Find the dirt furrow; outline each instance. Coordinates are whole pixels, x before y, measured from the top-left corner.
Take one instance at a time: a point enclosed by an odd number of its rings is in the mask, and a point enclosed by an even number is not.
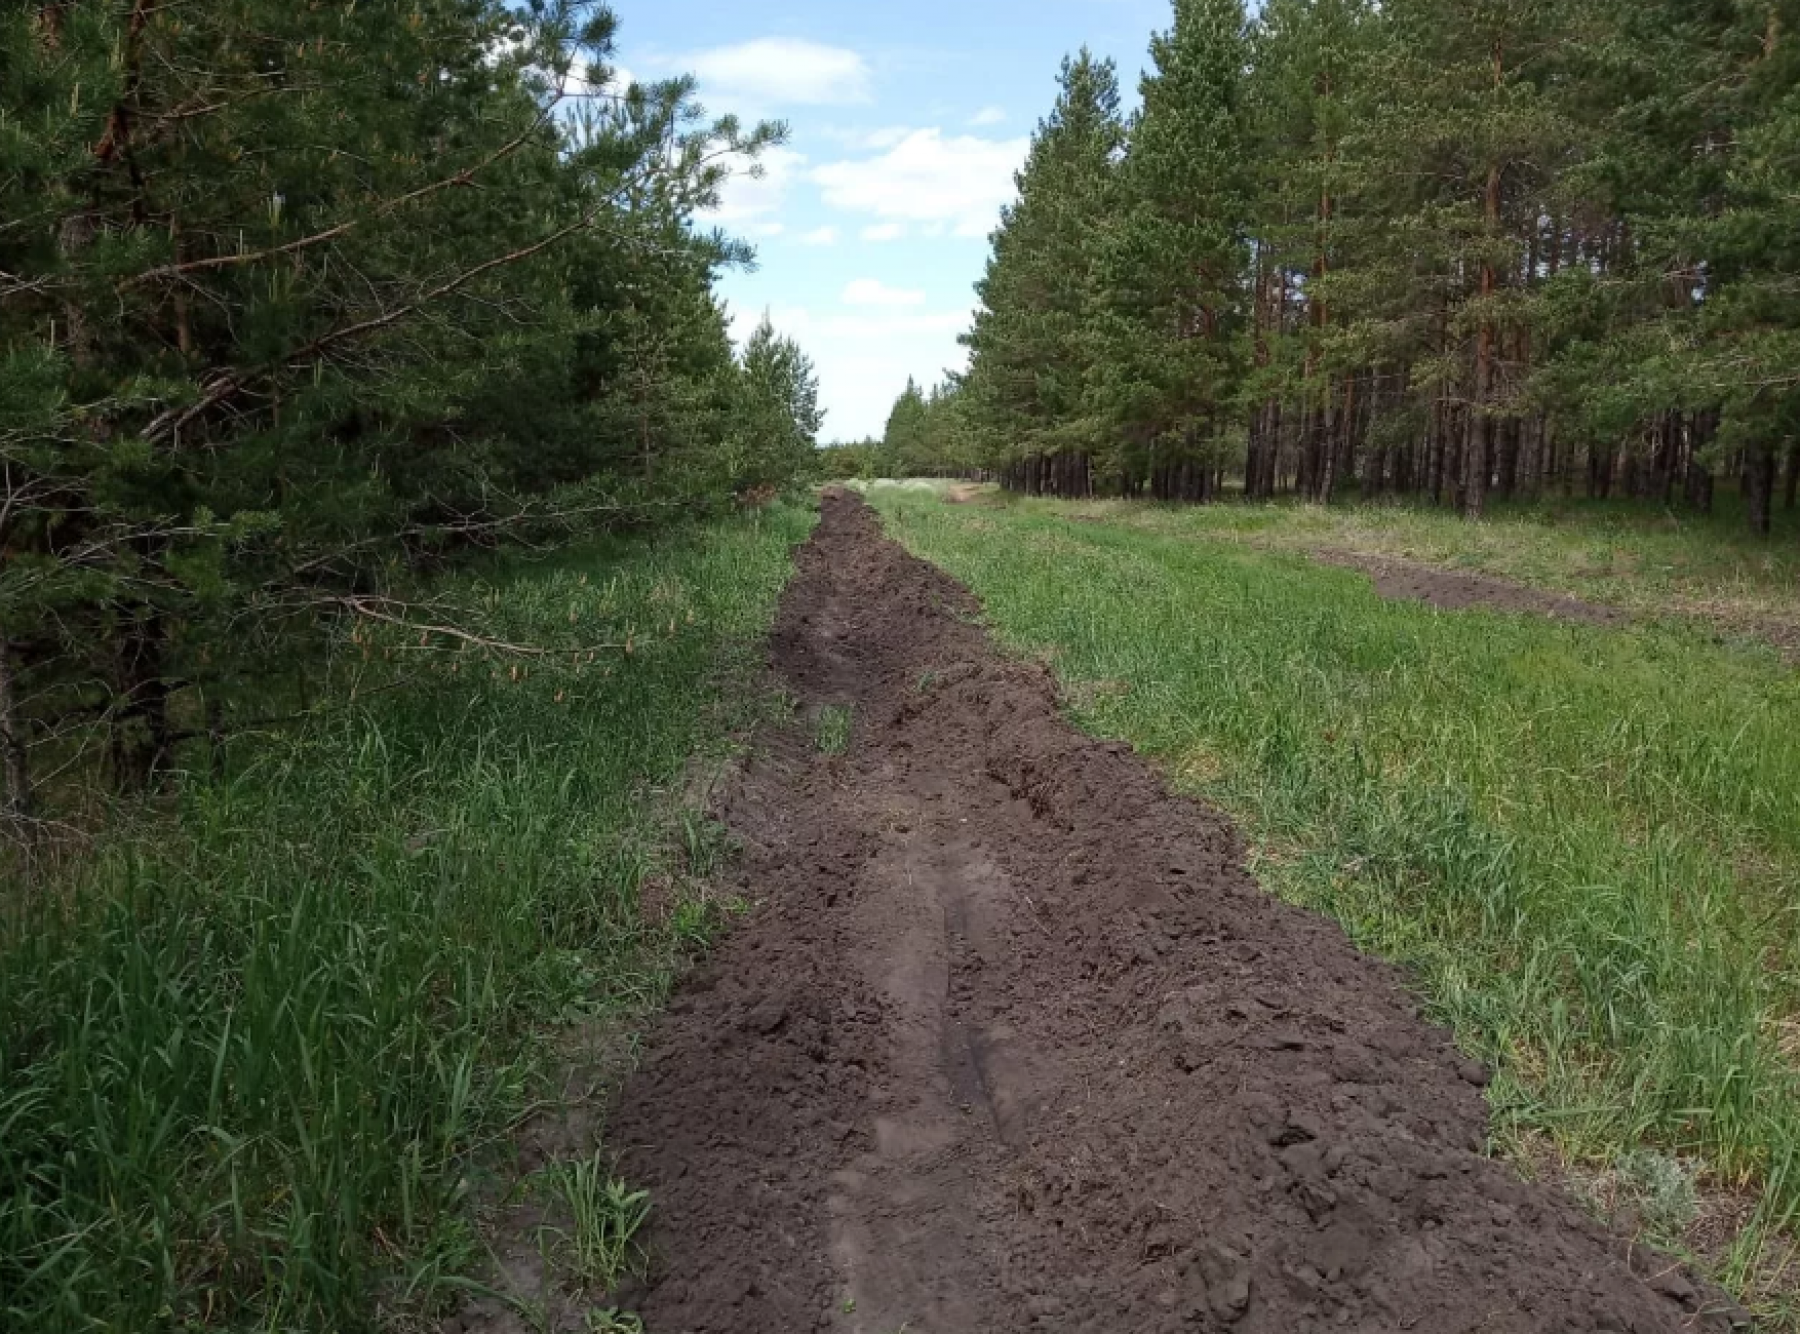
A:
[[[1367,573],[1383,599],[1419,601],[1445,611],[1475,608],[1529,612],[1560,620],[1611,627],[1630,626],[1634,615],[1620,608],[1596,604],[1569,595],[1532,588],[1510,580],[1466,570],[1456,570],[1404,558],[1321,547],[1313,553],[1319,562]]]
[[[1484,1157],[1484,1074],[1419,1017],[1394,970],[1357,955],[1333,924],[1267,897],[1244,872],[1235,832],[1219,814],[1173,796],[1126,747],[1086,739],[1060,720],[1050,677],[993,651],[962,588],[884,539],[871,512],[846,493],[830,493],[772,638],[772,662],[801,701],[800,719],[748,768],[721,811],[745,847],[740,888],[756,906],[655,1028],[611,1123],[628,1175],[654,1192],[655,1281],[633,1299],[652,1334],[776,1334],[815,1329],[881,1334],[974,1331],[1429,1331],[1433,1333],[1728,1330],[1734,1311],[1671,1263],[1600,1231],[1563,1198]],[[853,709],[850,750],[834,757],[798,743],[821,708]]]

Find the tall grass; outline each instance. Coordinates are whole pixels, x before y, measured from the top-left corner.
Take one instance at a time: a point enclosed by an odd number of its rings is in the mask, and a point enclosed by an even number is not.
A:
[[[346,643],[338,693],[298,734],[238,751],[226,778],[182,780],[178,814],[100,847],[75,882],[21,901],[15,886],[0,918],[0,1328],[35,1331],[248,1329],[353,1331],[434,1307],[473,1268],[479,1249],[470,1216],[470,1171],[540,1093],[551,1025],[652,998],[663,983],[674,927],[641,916],[638,891],[659,866],[672,790],[694,752],[719,754],[765,699],[752,681],[763,633],[809,515],[780,506],[763,515],[468,582],[456,590],[499,638],[532,643],[630,643],[631,650],[521,665],[470,651],[447,660],[389,636]],[[367,692],[397,671],[414,679],[401,689]]]
[[[1660,626],[1619,632],[1493,612],[1446,613],[1377,598],[1365,578],[1292,555],[1122,523],[1071,523],[1053,507],[962,508],[878,488],[873,493],[894,535],[971,586],[1003,639],[1017,650],[1049,653],[1064,681],[1109,686],[1072,692],[1081,725],[1131,742],[1163,763],[1178,784],[1238,815],[1258,849],[1256,870],[1270,888],[1336,916],[1362,947],[1412,965],[1433,1011],[1501,1072],[1492,1094],[1501,1143],[1517,1146],[1528,1131],[1552,1141],[1566,1161],[1604,1169],[1641,1146],[1704,1163],[1710,1185],[1754,1192],[1759,1210],[1720,1267],[1752,1297],[1793,1283],[1765,1243],[1800,1216],[1800,879],[1800,679],[1768,650],[1719,648],[1694,632]]]

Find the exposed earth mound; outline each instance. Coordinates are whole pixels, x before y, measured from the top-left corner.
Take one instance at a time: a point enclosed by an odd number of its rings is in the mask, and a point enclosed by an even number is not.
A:
[[[802,721],[766,743],[721,812],[745,847],[741,890],[755,906],[652,1032],[611,1124],[628,1177],[654,1192],[655,1279],[629,1299],[653,1334],[781,1334],[818,1329],[880,1334],[1042,1330],[1614,1334],[1731,1329],[1730,1307],[1669,1262],[1602,1231],[1560,1195],[1483,1156],[1485,1074],[1418,1014],[1395,970],[1358,955],[1334,924],[1268,897],[1243,870],[1235,831],[1221,815],[1174,796],[1127,748],[1082,737],[1059,717],[1051,678],[992,649],[965,590],[886,540],[861,502],[834,491],[787,595],[773,641],[773,663],[802,702]],[[853,720],[846,752],[816,742],[845,708]]]

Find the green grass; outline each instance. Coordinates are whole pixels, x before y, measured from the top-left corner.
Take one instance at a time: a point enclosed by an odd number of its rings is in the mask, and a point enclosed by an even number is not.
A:
[[[1411,504],[1345,504],[1323,507],[1287,502],[1190,507],[1168,507],[1101,502],[1074,508],[1121,524],[1167,535],[1229,539],[1263,547],[1306,550],[1328,548],[1485,572],[1641,613],[1700,615],[1745,631],[1772,624],[1800,644],[1800,512],[1778,512],[1772,538],[1749,534],[1737,498],[1726,492],[1711,517],[1640,502],[1547,501],[1496,505],[1488,521],[1472,526],[1445,508]]]
[[[586,1159],[554,1164],[541,1172],[541,1185],[560,1205],[568,1217],[568,1227],[554,1239],[566,1258],[566,1268],[579,1282],[598,1292],[609,1292],[628,1274],[641,1273],[648,1258],[638,1238],[649,1219],[651,1208],[648,1192],[634,1189],[613,1174],[603,1154]]]
[[[847,706],[830,705],[821,709],[816,724],[816,744],[821,753],[831,756],[839,756],[847,752],[852,731],[853,719],[852,710]]]
[[[1336,916],[1362,948],[1410,964],[1432,1012],[1500,1071],[1492,1092],[1498,1146],[1528,1155],[1548,1142],[1562,1163],[1643,1183],[1666,1219],[1679,1215],[1679,1186],[1630,1155],[1651,1151],[1694,1166],[1715,1205],[1753,1203],[1712,1259],[1721,1274],[1779,1318],[1780,1293],[1796,1288],[1780,1239],[1800,1214],[1800,786],[1800,678],[1765,647],[1721,648],[1690,628],[1659,625],[1616,631],[1488,612],[1447,614],[1375,597],[1365,578],[1292,554],[1204,536],[1209,529],[1280,521],[1273,515],[1120,510],[1118,522],[1071,523],[1058,505],[950,506],[922,493],[873,488],[892,534],[969,585],[1012,650],[1049,655],[1085,728],[1128,741],[1163,764],[1177,785],[1237,815],[1254,844],[1253,868],[1271,890]]]
[[[470,1181],[545,1090],[556,1026],[653,1003],[682,951],[706,939],[711,909],[687,900],[652,922],[639,913],[640,887],[706,870],[722,853],[717,828],[677,813],[691,755],[720,755],[770,700],[756,684],[761,639],[811,514],[779,506],[763,514],[460,582],[449,590],[480,614],[484,631],[518,643],[629,644],[632,648],[529,662],[420,652],[415,640],[365,631],[339,646],[336,696],[296,735],[237,748],[225,778],[184,780],[177,814],[99,846],[74,881],[0,904],[0,1328],[40,1331],[363,1330],[427,1313],[453,1298],[481,1257]]]

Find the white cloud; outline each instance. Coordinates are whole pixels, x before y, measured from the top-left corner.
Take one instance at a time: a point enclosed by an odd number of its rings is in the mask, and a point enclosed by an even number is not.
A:
[[[825,225],[804,234],[798,238],[802,244],[815,247],[832,246],[836,244],[840,237],[839,230],[835,226]]]
[[[821,402],[829,414],[823,435],[827,439],[856,439],[881,434],[891,407],[910,377],[925,386],[939,382],[946,371],[966,369],[967,353],[956,341],[971,321],[969,311],[929,311],[905,308],[830,314],[777,306],[768,312],[775,328],[796,340],[813,360],[820,380]],[[733,310],[733,335],[741,343],[753,329],[763,313]]]
[[[926,293],[920,290],[904,289],[890,287],[878,280],[865,278],[852,281],[846,288],[842,296],[843,303],[852,306],[895,308],[922,306],[927,302]]]
[[[693,52],[664,63],[693,72],[700,82],[703,96],[713,100],[737,101],[756,106],[817,105],[848,105],[871,100],[871,70],[862,56],[851,50],[793,38],[762,38],[739,44]]]
[[[862,239],[869,242],[882,243],[900,240],[906,235],[906,229],[903,223],[885,223],[866,226],[860,233]]]
[[[974,136],[947,136],[936,128],[912,131],[886,151],[872,158],[824,164],[812,171],[811,178],[821,186],[826,204],[846,211],[868,213],[884,219],[949,223],[958,236],[984,236],[995,224],[999,209],[1015,196],[1014,174],[1029,150],[1029,139],[990,140]]]
[[[990,105],[977,112],[967,123],[972,127],[988,127],[1004,123],[1008,118],[1006,111],[1002,108]]]
[[[825,339],[870,342],[881,342],[898,336],[913,335],[948,335],[952,341],[969,326],[971,316],[965,312],[865,315],[838,315],[818,317],[810,323]],[[938,376],[935,371],[931,377],[934,382]]]
[[[861,137],[862,144],[871,149],[884,150],[892,148],[903,142],[913,132],[910,127],[901,126],[883,128],[868,132]]]
[[[821,137],[854,149],[886,150],[901,142],[914,131],[912,126],[892,125],[872,129],[837,126],[821,127],[818,132]]]
[[[767,216],[782,209],[788,191],[805,167],[807,159],[802,154],[782,147],[765,150],[759,161],[761,175],[753,175],[750,167],[741,167],[723,186],[719,206],[709,214],[710,220],[728,226],[736,225],[741,227],[753,222],[776,226]],[[764,230],[763,235],[775,234]]]

